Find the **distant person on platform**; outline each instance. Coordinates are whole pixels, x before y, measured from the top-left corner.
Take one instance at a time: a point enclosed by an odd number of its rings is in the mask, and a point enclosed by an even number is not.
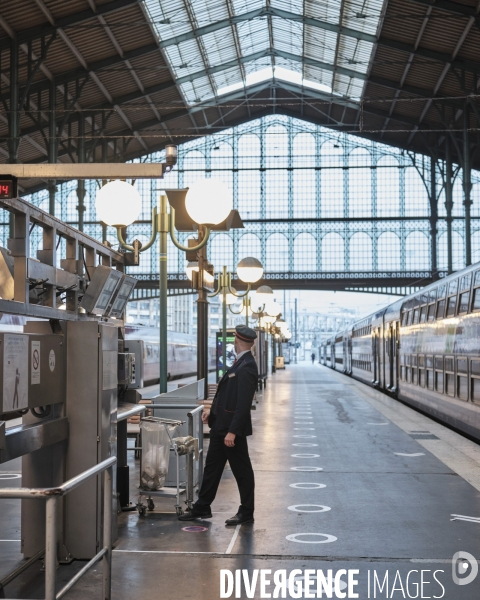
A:
[[[311,356],[312,364],[314,364],[316,356],[315,353],[312,353]]]
[[[188,521],[200,518],[212,518],[211,505],[215,498],[226,463],[228,461],[238,486],[241,504],[236,515],[226,521],[226,525],[233,526],[253,521],[254,511],[254,475],[248,451],[247,436],[252,435],[251,406],[257,388],[258,376],[257,364],[251,352],[252,347],[257,336],[255,330],[241,324],[237,328],[234,345],[236,354],[235,363],[225,373],[219,383],[210,411],[203,411],[202,420],[210,425],[210,443],[206,459],[203,480],[198,499],[190,510],[178,518],[182,521]]]

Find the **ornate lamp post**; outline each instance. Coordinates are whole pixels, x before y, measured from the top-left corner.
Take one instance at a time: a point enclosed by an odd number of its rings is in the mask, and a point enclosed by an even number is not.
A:
[[[208,241],[210,233],[210,225],[216,225],[227,218],[233,207],[233,199],[226,185],[217,180],[206,179],[195,182],[189,190],[166,190],[166,195],[160,195],[159,207],[154,207],[152,214],[152,234],[150,240],[143,246],[137,239],[130,245],[125,242],[122,230],[136,220],[141,211],[141,199],[137,191],[129,183],[118,181],[110,182],[100,189],[96,199],[97,213],[102,221],[116,228],[120,246],[133,254],[133,264],[139,264],[139,253],[146,251],[155,243],[158,234],[159,242],[159,305],[160,325],[159,330],[160,352],[160,393],[165,393],[167,389],[167,246],[168,235],[176,247],[184,252],[190,252],[198,250],[205,246]],[[176,213],[174,205],[179,209],[185,209],[188,218],[203,230],[203,237],[197,245],[185,247],[179,242],[175,234]],[[167,211],[170,202],[170,212]]]
[[[226,340],[227,318],[227,305],[232,304],[236,298],[242,298],[243,302],[251,289],[251,284],[259,280],[263,274],[263,268],[260,261],[252,257],[248,257],[240,261],[237,267],[237,272],[239,279],[247,284],[247,290],[242,294],[238,293],[232,286],[232,277],[231,273],[227,272],[227,267],[223,266],[222,272],[219,274],[217,290],[208,296],[213,297],[222,293],[222,357],[223,373],[226,369]]]

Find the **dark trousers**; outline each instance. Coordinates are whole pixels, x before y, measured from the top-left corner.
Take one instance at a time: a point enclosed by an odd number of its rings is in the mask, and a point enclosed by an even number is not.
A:
[[[198,499],[195,504],[196,508],[203,512],[208,509],[215,498],[226,463],[228,461],[238,486],[241,502],[239,512],[246,515],[253,515],[254,509],[254,475],[248,451],[247,438],[243,436],[236,436],[234,448],[227,447],[224,443],[225,435],[219,435],[211,431],[210,436],[210,443],[206,459],[202,484]]]

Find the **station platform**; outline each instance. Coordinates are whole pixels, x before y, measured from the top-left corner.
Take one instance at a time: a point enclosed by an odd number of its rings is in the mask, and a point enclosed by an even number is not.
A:
[[[220,598],[220,570],[247,569],[250,579],[257,568],[274,571],[299,569],[297,581],[304,577],[305,570],[348,571],[358,583],[352,588],[358,595],[347,595],[348,572],[339,579],[332,597],[384,598],[441,597],[450,600],[470,600],[480,596],[480,575],[469,585],[458,585],[452,577],[452,557],[458,552],[467,552],[474,557],[474,570],[480,558],[480,447],[416,411],[360,383],[320,365],[294,364],[270,377],[253,414],[254,435],[248,440],[256,477],[256,522],[233,528],[225,527],[225,519],[235,514],[239,504],[237,488],[231,471],[227,468],[213,507],[213,519],[185,523],[177,520],[171,499],[162,499],[144,518],[131,511],[119,516],[119,538],[113,554],[113,599],[118,600],[167,598],[205,600]],[[0,578],[20,562],[20,503],[2,501],[0,515]],[[7,587],[7,598],[41,598],[43,574],[35,565],[19,580]],[[64,597],[74,599],[101,598],[101,569],[100,565]],[[136,493],[139,465],[130,451],[132,500]],[[75,563],[59,569],[59,585],[83,565]],[[253,595],[247,595],[243,586],[238,597],[262,598],[260,578]],[[316,597],[316,578],[310,595],[292,595],[291,589],[284,597]],[[4,480],[0,474],[0,486],[10,486],[22,480]],[[13,464],[10,469],[0,469],[0,473],[16,471]],[[265,589],[273,596],[274,584]]]

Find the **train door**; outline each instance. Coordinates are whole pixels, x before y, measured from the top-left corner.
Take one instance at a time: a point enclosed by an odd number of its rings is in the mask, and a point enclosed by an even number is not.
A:
[[[396,321],[393,325],[392,331],[393,335],[392,347],[393,355],[393,378],[391,388],[392,393],[396,393],[398,389],[399,373],[400,369],[399,362],[400,352],[399,354],[400,342],[400,321]]]
[[[385,371],[386,369],[385,378],[385,386],[387,390],[391,390],[394,385],[394,372],[395,352],[394,350],[395,344],[394,323],[391,322],[385,325]]]
[[[382,386],[382,351],[381,344],[382,340],[381,329],[380,327],[373,327],[372,330],[372,351],[373,373],[373,378],[372,383],[376,386]]]

